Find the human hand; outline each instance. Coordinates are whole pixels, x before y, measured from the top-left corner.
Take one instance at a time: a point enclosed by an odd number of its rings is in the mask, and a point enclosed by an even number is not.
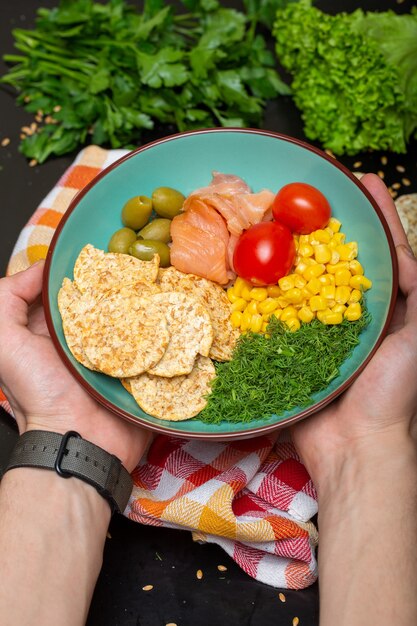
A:
[[[330,405],[310,418],[295,425],[292,432],[295,445],[315,484],[319,487],[323,479],[355,454],[364,456],[379,446],[381,451],[409,437],[417,428],[417,261],[412,254],[394,204],[384,184],[377,175],[367,174],[361,180],[381,208],[391,230],[398,257],[400,291],[392,321],[387,335],[370,362],[348,390]]]
[[[54,347],[48,332],[40,297],[42,285],[43,261],[20,273],[0,279],[0,380],[0,384],[13,410],[20,432],[37,429],[64,433],[69,430],[75,430],[85,438],[118,457],[129,471],[133,470],[143,454],[151,438],[150,433],[116,416],[97,403],[80,385],[64,366]]]

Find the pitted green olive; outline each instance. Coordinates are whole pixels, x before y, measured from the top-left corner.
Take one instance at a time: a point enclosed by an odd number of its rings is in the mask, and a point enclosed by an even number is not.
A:
[[[119,253],[128,254],[129,248],[136,240],[137,237],[135,231],[129,228],[125,227],[116,231],[112,236],[109,242],[108,247],[109,252],[115,253]]]
[[[123,207],[121,217],[124,225],[136,231],[145,226],[149,220],[152,210],[152,200],[146,196],[135,196],[127,201]]]
[[[170,250],[166,243],[159,241],[147,239],[138,239],[129,247],[129,254],[139,259],[146,261],[152,260],[155,254],[158,254],[160,258],[160,267],[168,267],[170,264]]]
[[[167,243],[171,240],[170,230],[171,224],[171,220],[164,218],[156,218],[150,222],[143,228],[138,232],[138,237],[142,237],[144,239],[148,239],[155,240]]]
[[[185,197],[183,194],[175,189],[168,187],[159,187],[152,192],[152,202],[154,211],[161,217],[171,219],[181,212]]]

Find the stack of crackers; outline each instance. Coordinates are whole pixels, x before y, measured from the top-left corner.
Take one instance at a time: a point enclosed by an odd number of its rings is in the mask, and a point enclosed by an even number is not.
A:
[[[230,303],[224,290],[218,285],[206,279],[190,274],[185,274],[171,267],[164,269],[159,267],[159,258],[156,254],[151,261],[143,261],[125,254],[107,253],[88,244],[81,251],[75,263],[73,280],[64,278],[58,297],[58,306],[68,347],[75,359],[87,368],[119,379],[145,413],[161,419],[178,421],[192,418],[205,408],[215,374],[214,361],[226,361],[231,359],[238,335],[230,322]]]

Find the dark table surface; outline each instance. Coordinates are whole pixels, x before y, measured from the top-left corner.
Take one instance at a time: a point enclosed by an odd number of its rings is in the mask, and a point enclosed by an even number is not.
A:
[[[190,532],[141,526],[118,515],[112,520],[105,549],[103,568],[97,585],[88,620],[88,626],[162,626],[171,622],[181,626],[212,626],[218,624],[261,626],[272,624],[291,625],[294,617],[298,616],[300,626],[316,626],[318,622],[318,593],[317,584],[304,591],[285,591],[286,602],[279,601],[278,590],[252,580],[218,546],[193,544]],[[42,200],[73,160],[74,154],[52,160],[40,166],[30,168],[26,160],[18,151],[20,128],[32,120],[23,110],[17,107],[10,90],[0,89],[0,139],[10,137],[10,145],[0,148],[1,223],[0,230],[0,275],[4,274],[6,266],[19,232]],[[399,187],[398,194],[417,192],[417,157],[416,142],[412,142],[407,155],[363,154],[340,159],[348,168],[355,169],[354,162],[361,161],[360,171],[384,172],[387,186],[407,178],[411,185]],[[37,6],[56,6],[56,0],[14,0],[10,2],[2,0],[0,8],[0,53],[11,53],[13,49],[11,29],[15,27],[30,28],[33,24]],[[300,116],[287,96],[269,104],[265,119],[265,128],[304,139]],[[398,12],[408,12],[415,3],[377,0],[346,0],[341,4],[323,0],[316,3],[323,11],[336,12],[335,4],[343,5],[343,10],[349,11],[360,6],[369,10],[393,9]],[[16,437],[14,422],[5,412],[0,410],[0,475]],[[155,586],[151,592],[142,592],[142,587],[149,584]],[[200,568],[204,574],[203,580],[197,580],[196,572]],[[406,170],[401,176],[395,168],[401,164]],[[219,563],[227,567],[227,572],[218,572]],[[6,71],[0,60],[0,75]]]

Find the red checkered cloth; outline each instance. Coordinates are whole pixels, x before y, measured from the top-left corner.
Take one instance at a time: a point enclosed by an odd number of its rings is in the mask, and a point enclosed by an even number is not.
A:
[[[296,453],[288,434],[284,430],[279,437],[272,435],[225,443],[205,442],[161,435],[155,438],[146,456],[133,472],[134,490],[124,515],[140,523],[192,531],[194,540],[219,544],[246,573],[261,582],[280,588],[301,589],[313,583],[317,577],[315,550],[318,538],[316,527],[311,520],[317,511],[317,499],[315,490],[310,478]],[[14,249],[8,268],[9,275],[24,269],[39,259],[44,258],[56,227],[73,197],[103,169],[126,153],[122,151],[108,151],[92,146],[83,150],[55,187],[46,197],[22,231]],[[10,406],[0,390],[0,405],[10,412]]]

